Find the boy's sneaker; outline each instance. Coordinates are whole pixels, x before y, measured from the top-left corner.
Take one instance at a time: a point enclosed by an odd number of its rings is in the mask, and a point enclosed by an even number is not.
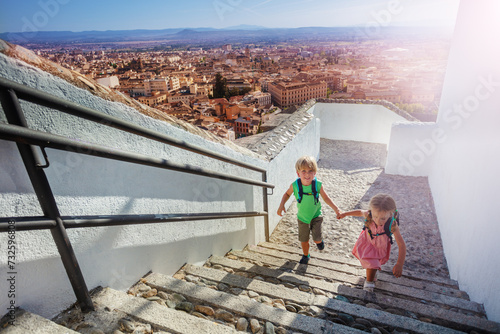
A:
[[[320,251],[324,249],[325,247],[324,241],[322,239],[321,243],[318,243],[316,244],[318,248]]]
[[[306,257],[306,255],[302,255],[302,257],[300,261],[298,262],[301,264],[307,264],[310,258],[310,257],[309,253]]]
[[[366,281],[365,281],[363,289],[364,290],[368,292],[373,292],[375,287],[375,283],[374,282]]]

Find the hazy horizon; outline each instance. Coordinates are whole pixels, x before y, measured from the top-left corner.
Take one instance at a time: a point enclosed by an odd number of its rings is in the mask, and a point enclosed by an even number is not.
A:
[[[181,3],[176,1],[152,0],[140,3],[114,0],[106,1],[89,0],[84,2],[72,0],[30,0],[18,1],[8,0],[3,5],[0,14],[0,33],[19,33],[37,31],[55,32],[60,31],[80,32],[89,31],[152,30],[177,29],[225,29],[237,26],[256,26],[270,29],[279,28],[320,27],[393,26],[436,26],[453,27],[458,9],[459,0],[388,0],[384,1],[372,0],[303,0],[299,1],[265,0],[254,2],[239,0],[195,0]]]

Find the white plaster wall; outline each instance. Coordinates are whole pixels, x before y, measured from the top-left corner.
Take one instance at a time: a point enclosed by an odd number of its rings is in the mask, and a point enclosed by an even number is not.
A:
[[[498,220],[498,210],[500,182],[500,136],[498,130],[500,118],[500,44],[496,41],[500,40],[500,2],[496,0],[485,0],[481,1],[463,0],[460,5],[456,27],[450,54],[437,123],[445,132],[444,141],[437,147],[429,178],[441,232],[445,253],[452,278],[458,280],[460,287],[469,293],[471,299],[484,305],[490,320],[500,321],[500,293],[498,281],[500,274],[500,261],[497,256],[498,252],[498,237],[500,233],[500,224]]]
[[[239,211],[262,211],[262,188],[152,168],[48,149],[47,153],[51,165],[46,171],[62,215],[151,214]],[[262,241],[257,236],[263,234],[263,217],[243,219],[187,222],[164,224],[76,229],[69,229],[68,233],[87,284],[91,288],[101,285],[124,290],[150,270],[171,274],[185,263],[197,263],[205,261],[212,254],[222,255],[232,248],[240,249],[247,244]],[[57,251],[49,231],[17,231],[16,284],[16,305],[46,317],[51,317],[74,302],[75,298]],[[78,140],[107,146],[113,150],[126,150],[239,176],[261,180],[261,174],[232,166],[158,143],[154,143],[70,116],[60,114],[22,102],[29,124],[32,128],[66,135]],[[35,68],[0,54],[0,76],[156,130],[182,140],[264,168],[269,164],[265,161],[257,158],[254,154],[234,151],[223,145],[212,142],[171,125],[148,118],[121,104],[103,100]],[[3,217],[43,215],[14,143],[0,140],[0,212]],[[7,273],[6,255],[0,258],[0,272]],[[7,233],[0,233],[0,245],[6,250]],[[9,299],[1,297],[0,308],[7,310]],[[8,283],[4,278],[0,283],[0,291],[8,291]],[[0,122],[6,119],[1,111]]]
[[[459,282],[461,289],[468,292],[472,300],[484,304],[489,320],[500,321],[500,293],[498,282],[500,275],[500,261],[496,257],[500,227],[497,208],[500,197],[497,192],[500,187],[500,136],[498,130],[500,119],[500,45],[496,42],[500,37],[500,2],[496,0],[475,1],[471,0],[462,0],[460,6],[449,58],[437,122],[418,125],[394,125],[390,144],[386,169],[387,173],[418,176],[428,176],[440,229],[445,254],[451,277]]]
[[[62,215],[153,214],[237,211],[262,211],[262,189],[240,184],[236,186],[224,181],[118,162],[56,150],[47,149],[50,167],[45,170]],[[125,290],[150,270],[171,275],[184,264],[204,262],[210,255],[222,255],[232,248],[240,249],[249,243],[254,244],[264,240],[263,217],[256,218],[78,229],[67,230],[88,287],[105,286]],[[311,120],[271,163],[256,158],[252,153],[236,152],[220,144],[214,143],[165,123],[152,120],[123,105],[103,100],[22,62],[0,55],[0,76],[156,130],[182,140],[264,168],[268,168],[268,182],[275,184],[274,194],[269,197],[270,223],[271,233],[280,220],[276,213],[283,193],[295,177],[294,164],[299,155],[308,154],[319,157],[320,120]],[[76,301],[50,231],[17,231],[16,286],[16,305],[50,318]],[[261,180],[261,174],[225,164],[184,151],[146,140],[82,120],[22,102],[30,126],[35,129],[66,135],[80,141],[104,145],[114,150],[126,150],[213,170]],[[43,215],[16,147],[12,142],[0,141],[0,212],[3,217]],[[0,233],[0,245],[7,245],[7,233]],[[6,272],[6,257],[0,259],[1,272]],[[6,280],[0,280],[0,291],[6,291],[8,287]],[[6,309],[9,301],[2,298],[0,307]],[[5,122],[5,117],[1,111],[0,121]]]
[[[388,149],[388,153],[385,171],[388,174],[394,174],[412,176],[428,176],[432,161],[438,145],[442,143],[445,139],[444,130],[438,127],[436,123],[414,122],[398,122],[393,124]]]
[[[358,104],[318,103],[317,103],[314,108],[313,112],[315,116],[321,119],[321,137],[334,140],[348,140],[372,143],[377,143],[388,144],[390,140],[391,129],[392,123],[406,121],[406,119],[398,115],[394,112],[380,105]]]

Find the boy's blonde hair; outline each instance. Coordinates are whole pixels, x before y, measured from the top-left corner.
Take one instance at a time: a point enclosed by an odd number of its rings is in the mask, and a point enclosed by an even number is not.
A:
[[[316,173],[318,169],[316,161],[314,157],[310,156],[301,156],[297,161],[295,165],[296,171],[299,172],[304,169],[308,168],[314,171]]]
[[[396,205],[395,201],[391,196],[387,194],[379,193],[371,198],[369,204],[369,206],[370,210],[375,209],[380,211],[389,212],[393,212],[393,214],[396,210]],[[367,217],[367,218],[365,222],[365,226],[369,227],[369,226],[373,220],[371,214]]]

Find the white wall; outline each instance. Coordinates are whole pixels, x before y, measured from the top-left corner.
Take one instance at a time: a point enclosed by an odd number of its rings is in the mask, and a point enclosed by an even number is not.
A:
[[[500,261],[497,257],[498,236],[500,235],[500,223],[498,219],[498,210],[500,182],[500,136],[498,131],[500,123],[500,44],[496,41],[500,40],[500,2],[496,0],[485,0],[481,1],[461,0],[455,33],[451,49],[437,123],[445,132],[444,140],[437,148],[433,165],[429,175],[429,181],[432,191],[445,252],[451,276],[459,282],[461,288],[468,292],[472,300],[483,303],[490,320],[500,321],[500,293],[498,281],[500,274]]]
[[[321,137],[334,140],[350,140],[363,142],[388,144],[390,139],[391,127],[394,122],[404,122],[407,120],[394,112],[380,105],[370,104],[349,104],[327,103],[317,103],[314,108],[313,112],[315,116],[321,119]]]
[[[388,150],[387,162],[385,168],[385,173],[412,176],[428,176],[437,146],[444,141],[444,130],[440,129],[435,123],[415,122],[397,122],[392,125],[392,128]]]
[[[210,212],[262,211],[262,189],[257,187],[145,167],[62,151],[47,149],[50,167],[45,170],[62,215],[155,214]],[[231,249],[241,249],[247,244],[254,244],[264,240],[264,218],[256,218],[78,229],[66,230],[89,289],[100,285],[125,290],[150,270],[171,275],[185,263],[198,263],[206,261],[211,255],[222,255]],[[295,177],[294,166],[298,151],[319,157],[319,120],[310,121],[271,163],[260,159],[253,153],[243,148],[238,152],[228,147],[189,133],[169,124],[151,119],[121,104],[103,100],[24,63],[0,54],[0,76],[158,131],[195,145],[210,149],[230,157],[268,169],[268,181],[278,187],[269,198],[271,232],[279,221],[276,211],[285,188]],[[33,231],[17,231],[16,284],[16,306],[50,318],[76,301],[50,232],[46,230]],[[30,128],[66,135],[80,141],[104,145],[113,150],[125,150],[261,181],[262,174],[229,165],[161,144],[155,143],[83,120],[22,102]],[[14,142],[0,140],[0,214],[4,217],[37,216],[43,215]],[[7,256],[0,257],[0,272],[7,272]],[[0,232],[0,245],[6,250],[8,234]],[[0,308],[7,310],[10,300],[1,297]],[[9,285],[4,278],[0,283],[0,291],[8,291]],[[5,122],[4,112],[0,112],[0,121]]]
[[[45,170],[62,215],[153,214],[240,211],[262,211],[262,189],[252,186],[107,160],[63,151],[48,149],[49,168]],[[125,290],[150,270],[171,275],[185,263],[203,263],[211,254],[222,255],[232,248],[240,249],[249,243],[259,242],[258,236],[263,234],[263,217],[243,219],[185,222],[164,224],[93,228],[87,229],[68,229],[68,235],[74,249],[88,287],[92,288],[101,285]],[[49,318],[75,302],[75,297],[49,230],[34,231],[17,231],[16,284],[16,305]],[[112,150],[126,150],[168,160],[261,181],[262,174],[226,164],[161,144],[149,141],[70,116],[22,102],[28,123],[34,129],[63,134],[83,142],[91,142],[107,146]],[[244,148],[238,152],[163,122],[153,120],[122,104],[103,100],[33,67],[0,54],[0,76],[124,119],[185,141],[264,168],[269,164]],[[40,216],[42,212],[14,143],[0,140],[0,213],[3,217]],[[0,272],[7,273],[7,257],[0,258]],[[6,250],[8,233],[0,233],[0,245]],[[1,297],[0,308],[7,310],[10,300]],[[0,282],[0,291],[8,291],[8,282],[4,278]],[[0,112],[0,121],[5,122],[4,112]]]
[[[440,229],[445,254],[451,277],[459,282],[461,289],[468,292],[472,300],[483,303],[490,320],[500,321],[500,293],[498,281],[500,274],[500,262],[497,249],[500,226],[498,219],[500,155],[500,48],[500,2],[496,0],[475,1],[471,0],[462,0],[460,6],[449,58],[437,122],[418,125],[394,125],[389,150],[386,172],[405,175],[428,176]]]

